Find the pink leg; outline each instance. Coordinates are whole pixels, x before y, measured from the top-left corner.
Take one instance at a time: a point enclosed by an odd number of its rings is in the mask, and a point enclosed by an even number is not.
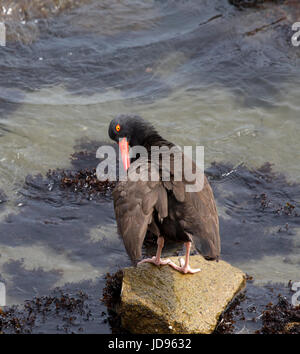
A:
[[[198,272],[202,270],[200,269],[192,269],[189,264],[189,258],[190,254],[191,242],[186,242],[185,245],[186,249],[186,253],[185,262],[181,257],[180,262],[180,266],[178,266],[173,262],[169,262],[168,264],[176,270],[184,274],[190,273],[193,274]]]
[[[169,259],[165,260],[161,260],[161,255],[162,249],[164,245],[164,238],[162,237],[158,237],[157,242],[157,251],[156,256],[154,256],[151,258],[143,259],[142,261],[138,262],[138,264],[147,263],[152,263],[156,265],[166,265],[170,263],[171,262]]]

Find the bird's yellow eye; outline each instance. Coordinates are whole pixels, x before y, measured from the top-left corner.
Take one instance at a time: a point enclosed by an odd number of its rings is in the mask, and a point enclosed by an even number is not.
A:
[[[121,129],[121,127],[118,123],[115,128],[118,133]]]

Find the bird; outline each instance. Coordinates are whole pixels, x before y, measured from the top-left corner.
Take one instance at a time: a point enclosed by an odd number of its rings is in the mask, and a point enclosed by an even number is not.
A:
[[[175,180],[175,159],[172,154],[169,170],[171,179],[165,181],[163,177],[164,169],[160,159],[157,165],[158,176],[157,180],[145,179],[133,180],[129,178],[117,182],[112,194],[113,196],[114,208],[118,231],[123,240],[126,251],[135,266],[144,263],[151,263],[158,266],[168,265],[183,274],[195,274],[201,269],[192,269],[189,263],[192,244],[205,259],[219,261],[221,246],[218,214],[212,189],[205,175],[202,190],[189,192],[185,189],[189,182],[183,178],[181,181]],[[133,167],[139,156],[135,159],[130,158],[129,150],[141,145],[147,152],[147,156],[139,164],[139,170],[149,175],[152,156],[151,151],[152,147],[170,149],[176,147],[175,144],[163,138],[157,131],[152,124],[137,115],[131,114],[122,114],[115,117],[110,123],[108,131],[109,137],[119,144],[120,151],[124,169],[129,177],[133,172]],[[180,242],[185,245],[185,259],[181,258],[178,265],[169,259],[162,259],[161,255],[165,240]],[[157,237],[157,248],[156,255],[151,258],[142,259],[142,247],[147,231]],[[181,151],[183,163],[187,158]],[[192,162],[194,169],[196,163]]]

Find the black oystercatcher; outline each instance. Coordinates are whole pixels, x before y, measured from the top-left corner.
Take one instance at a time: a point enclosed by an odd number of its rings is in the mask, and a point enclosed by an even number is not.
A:
[[[198,192],[187,192],[185,187],[189,183],[185,179],[178,181],[174,179],[174,162],[171,157],[170,171],[171,175],[170,181],[164,181],[162,177],[163,169],[159,162],[159,176],[158,181],[133,180],[119,181],[113,193],[115,214],[119,232],[122,236],[127,253],[135,264],[149,262],[159,266],[168,264],[184,274],[197,272],[201,269],[191,269],[189,262],[190,249],[193,241],[197,250],[207,259],[218,260],[220,252],[219,220],[212,190],[205,176],[203,189]],[[112,120],[109,127],[109,135],[111,139],[119,143],[123,164],[129,176],[134,165],[129,157],[129,148],[139,145],[145,147],[148,152],[147,160],[151,163],[151,146],[173,148],[174,144],[166,140],[159,135],[152,125],[138,116],[126,115],[121,115]],[[161,260],[161,254],[165,239],[185,243],[186,253],[185,261],[181,258],[179,266],[169,260]],[[156,256],[149,259],[141,260],[141,251],[143,242],[147,231],[157,236],[157,251]],[[150,164],[146,163],[145,168],[141,164],[140,169],[148,171]],[[183,155],[183,161],[187,158]]]

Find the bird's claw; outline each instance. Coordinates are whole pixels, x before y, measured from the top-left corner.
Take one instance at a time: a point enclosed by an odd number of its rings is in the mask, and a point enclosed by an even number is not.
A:
[[[161,259],[157,260],[158,259],[154,256],[151,258],[144,259],[137,263],[138,265],[144,263],[151,263],[158,266],[161,265],[165,265],[170,264],[171,260],[170,259],[164,260]]]
[[[180,266],[177,265],[173,262],[171,261],[167,264],[169,265],[174,269],[184,274],[193,274],[201,271],[201,269],[200,268],[194,269],[192,269],[189,265],[185,266],[185,262],[182,258],[178,261],[180,261]]]

